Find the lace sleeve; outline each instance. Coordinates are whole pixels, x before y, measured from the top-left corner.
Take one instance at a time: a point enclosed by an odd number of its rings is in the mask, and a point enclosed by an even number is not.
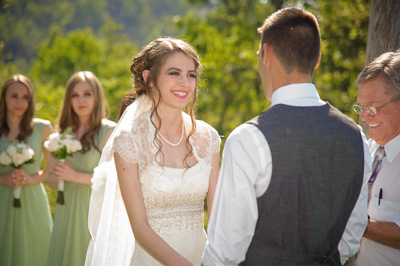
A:
[[[213,154],[220,151],[220,147],[221,141],[220,137],[217,131],[210,125],[205,122],[200,120],[196,120],[196,132],[192,136],[192,143],[195,149],[195,156],[198,156],[200,158],[206,158],[211,162]]]
[[[220,136],[217,131],[213,128],[211,126],[211,150],[213,154],[217,152],[220,152],[220,148],[221,140]]]
[[[138,154],[136,145],[133,139],[133,138],[129,132],[122,132],[120,135],[115,137],[113,144],[113,152],[118,153],[122,158],[124,160],[130,163],[138,163]]]

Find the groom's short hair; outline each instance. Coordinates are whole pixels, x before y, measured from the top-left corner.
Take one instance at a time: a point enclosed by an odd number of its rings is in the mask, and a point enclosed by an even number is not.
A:
[[[270,45],[273,49],[275,54],[285,69],[286,72],[289,73],[294,70],[307,74],[312,74],[320,55],[320,33],[318,23],[316,17],[311,13],[303,9],[295,7],[290,7],[278,11],[269,16],[258,30],[261,35],[261,48],[264,43]]]

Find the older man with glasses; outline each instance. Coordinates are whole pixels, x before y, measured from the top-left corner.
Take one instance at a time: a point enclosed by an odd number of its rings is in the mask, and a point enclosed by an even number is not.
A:
[[[368,65],[360,74],[357,80],[358,89],[358,104],[352,106],[354,110],[369,127],[371,139],[369,141],[370,151],[374,159],[373,172],[369,181],[369,195],[368,212],[370,219],[367,226],[355,264],[364,266],[373,265],[400,265],[400,49],[396,52],[384,53]]]

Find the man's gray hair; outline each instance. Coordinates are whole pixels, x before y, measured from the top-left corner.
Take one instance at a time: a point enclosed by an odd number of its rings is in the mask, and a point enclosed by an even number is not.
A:
[[[358,86],[375,79],[379,77],[383,78],[386,84],[385,89],[388,94],[398,98],[400,97],[400,49],[395,52],[387,52],[382,54],[365,67],[359,75],[356,81]]]

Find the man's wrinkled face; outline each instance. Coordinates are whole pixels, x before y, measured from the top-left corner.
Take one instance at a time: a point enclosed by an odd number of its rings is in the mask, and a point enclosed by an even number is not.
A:
[[[383,107],[378,109],[375,116],[368,113],[365,109],[360,112],[361,119],[368,124],[370,131],[370,137],[376,141],[379,145],[384,145],[395,137],[400,134],[400,101],[389,102],[395,97],[387,93],[387,85],[382,77],[378,77],[359,86],[358,95],[358,103],[362,106],[369,106],[378,107],[384,105]]]

